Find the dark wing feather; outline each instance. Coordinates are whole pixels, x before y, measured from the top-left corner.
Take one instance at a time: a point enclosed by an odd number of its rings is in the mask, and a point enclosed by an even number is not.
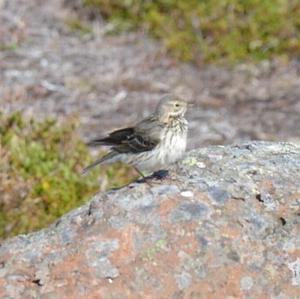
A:
[[[100,139],[96,139],[89,142],[88,145],[92,146],[97,145],[117,145],[122,143],[123,141],[128,139],[134,133],[134,129],[130,127],[128,128],[126,128],[114,131],[113,132],[108,135],[110,136]]]
[[[138,153],[152,150],[156,145],[157,145],[158,141],[147,139],[140,135],[134,133],[127,139],[129,140],[124,140],[120,145],[113,147],[113,151],[114,150],[120,153],[130,153],[128,152],[134,153]]]
[[[106,145],[113,146],[112,149],[117,152],[122,153],[138,153],[151,150],[157,145],[159,141],[149,137],[143,136],[142,134],[135,131],[134,128],[124,128],[126,129],[121,129],[113,132],[108,135],[110,136],[100,139],[95,139],[88,143],[88,145]]]

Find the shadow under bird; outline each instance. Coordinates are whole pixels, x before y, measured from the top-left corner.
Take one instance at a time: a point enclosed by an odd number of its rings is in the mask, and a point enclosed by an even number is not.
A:
[[[142,175],[146,173],[148,174],[154,172],[164,169],[169,165],[179,160],[185,152],[187,140],[188,123],[184,116],[187,109],[187,103],[177,96],[171,95],[166,95],[161,99],[153,113],[138,123],[134,126],[121,129],[112,132],[106,137],[90,141],[88,145],[93,146],[102,145],[111,147],[109,153],[100,159],[83,169],[83,174],[99,164],[108,164],[118,162],[123,162],[132,166]]]

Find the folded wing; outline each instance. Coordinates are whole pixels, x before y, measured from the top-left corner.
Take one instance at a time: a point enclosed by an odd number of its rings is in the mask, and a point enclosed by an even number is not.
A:
[[[110,161],[116,161],[114,158],[120,154],[124,154],[128,153],[133,154],[150,151],[156,147],[160,141],[161,131],[164,127],[155,119],[149,117],[141,122],[135,127],[130,127],[114,131],[104,138],[93,140],[87,144],[92,146],[101,145],[111,146],[111,151],[106,155],[85,168],[82,173],[85,173],[97,165],[105,162],[106,163]]]
[[[109,136],[101,139],[95,139],[87,144],[92,146],[99,145],[103,145],[112,146],[112,150],[113,150],[119,153],[138,153],[152,150],[158,143],[159,141],[158,139],[153,137],[141,132],[137,132],[134,128],[130,127],[131,128],[126,128],[115,131],[109,134]]]

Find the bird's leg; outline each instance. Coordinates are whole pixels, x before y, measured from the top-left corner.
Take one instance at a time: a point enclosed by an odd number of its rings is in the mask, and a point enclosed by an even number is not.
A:
[[[142,178],[144,181],[146,178],[142,172],[136,167],[133,166],[133,167],[136,171]]]
[[[149,179],[149,177],[146,177],[138,168],[133,166],[136,171],[141,177],[141,179],[138,179],[137,182],[140,183],[146,183],[151,187],[152,187],[149,183],[147,179]]]
[[[139,183],[146,183],[151,189],[153,186],[151,180],[153,179],[153,175],[147,176],[144,175],[138,168],[134,167],[134,168],[137,172],[138,173],[140,174],[142,178],[136,181]]]

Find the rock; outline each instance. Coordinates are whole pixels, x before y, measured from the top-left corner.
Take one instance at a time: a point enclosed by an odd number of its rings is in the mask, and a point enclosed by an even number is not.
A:
[[[48,228],[28,235],[20,235],[3,243],[0,248],[0,298],[199,298],[300,298],[300,145],[289,143],[252,142],[240,145],[210,147],[189,152],[181,163],[171,168],[169,179],[144,183],[135,182],[118,190],[113,190],[94,196],[89,203],[69,213]]]

